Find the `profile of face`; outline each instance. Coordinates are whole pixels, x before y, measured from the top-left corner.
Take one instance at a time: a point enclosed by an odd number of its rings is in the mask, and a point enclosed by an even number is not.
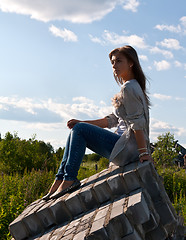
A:
[[[130,79],[132,74],[132,69],[133,63],[123,54],[119,52],[113,54],[111,58],[111,62],[113,70],[114,75],[118,78],[123,79],[121,80],[126,81]]]

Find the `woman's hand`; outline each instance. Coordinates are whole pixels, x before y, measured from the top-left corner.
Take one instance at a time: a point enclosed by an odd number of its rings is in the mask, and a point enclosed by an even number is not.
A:
[[[140,158],[140,162],[143,163],[144,161],[148,161],[148,160],[152,162],[153,164],[154,162],[154,161],[151,155],[149,154],[147,155],[141,156]]]
[[[72,119],[67,122],[67,127],[70,129],[72,129],[78,122],[82,122],[81,121],[76,119]]]

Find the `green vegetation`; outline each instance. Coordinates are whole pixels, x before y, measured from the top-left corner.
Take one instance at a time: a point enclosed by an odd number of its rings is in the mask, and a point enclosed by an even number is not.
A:
[[[186,195],[185,197],[186,191],[186,169],[182,168],[180,168],[175,164],[175,160],[177,157],[179,152],[179,148],[175,146],[175,142],[174,135],[169,132],[164,134],[163,134],[158,137],[158,141],[154,144],[155,148],[153,153],[152,154],[156,168],[160,176],[162,176],[164,180],[164,184],[166,191],[178,214],[183,216],[185,221],[184,221],[186,224]]]
[[[155,149],[152,155],[156,165],[156,167],[170,167],[175,165],[175,160],[178,154],[179,150],[179,148],[177,147],[175,147],[175,142],[174,135],[169,132],[158,136],[158,140],[155,144]]]
[[[7,133],[4,139],[0,139],[0,239],[4,240],[7,239],[12,239],[8,231],[8,225],[22,212],[24,208],[32,202],[42,197],[46,193],[54,178],[64,152],[64,149],[60,148],[58,150],[54,151],[51,145],[42,141],[38,141],[34,138],[27,140],[22,140],[15,134]],[[172,148],[173,152],[172,155],[170,148],[165,148],[170,152],[169,156],[166,152],[164,146],[157,142],[158,152],[156,147],[153,155],[156,167],[159,173],[164,179],[164,184],[167,192],[175,208],[179,214],[183,215],[186,221],[186,201],[185,197],[186,187],[186,175],[185,170],[172,165],[173,159],[175,158],[174,151],[174,147]],[[82,180],[104,169],[108,166],[108,160],[94,153],[92,154],[85,155],[78,174],[78,179]],[[170,143],[174,141],[174,137],[169,133],[165,136],[167,140],[166,147]],[[164,156],[157,153],[162,151],[168,158],[164,158],[160,164],[160,159]],[[164,142],[164,134],[158,141]]]

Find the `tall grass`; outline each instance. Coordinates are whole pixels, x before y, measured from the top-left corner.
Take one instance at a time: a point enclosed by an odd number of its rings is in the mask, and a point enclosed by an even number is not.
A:
[[[158,169],[158,173],[163,177],[164,181],[164,185],[167,193],[172,203],[176,210],[178,215],[182,215],[183,216],[185,221],[184,221],[186,224],[186,175],[185,170],[177,167],[170,167],[168,168],[160,168]]]
[[[52,171],[48,172],[47,171],[33,170],[28,173],[26,169],[23,175],[16,173],[11,175],[3,174],[3,172],[0,176],[0,239],[4,240],[6,239],[10,239],[10,235],[8,231],[8,226],[24,209],[28,205],[35,200],[41,197],[53,180],[54,178],[54,174]]]

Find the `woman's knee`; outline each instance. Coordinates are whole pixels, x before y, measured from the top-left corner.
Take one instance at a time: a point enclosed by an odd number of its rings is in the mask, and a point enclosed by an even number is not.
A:
[[[85,128],[85,127],[87,124],[83,122],[80,122],[76,123],[76,124],[72,129],[72,131],[80,131]]]

